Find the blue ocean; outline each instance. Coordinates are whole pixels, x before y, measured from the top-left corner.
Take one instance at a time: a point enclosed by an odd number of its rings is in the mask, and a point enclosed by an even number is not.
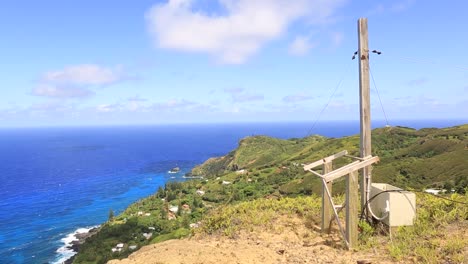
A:
[[[74,254],[66,247],[75,232],[84,231],[105,221],[111,209],[118,213],[122,211],[131,203],[155,192],[157,188],[170,180],[184,180],[183,175],[193,167],[211,157],[223,155],[236,147],[239,140],[244,137],[254,135],[267,135],[282,138],[302,137],[312,134],[319,134],[331,137],[340,137],[359,133],[359,122],[322,122],[312,127],[312,123],[270,123],[174,125],[161,126],[107,127],[1,128],[0,134],[0,263],[60,263]],[[446,121],[403,121],[393,124],[418,128],[427,127],[443,127],[457,125],[467,122],[452,120]],[[181,167],[181,172],[177,174],[167,173],[172,167]],[[384,126],[383,122],[374,122],[373,127]]]

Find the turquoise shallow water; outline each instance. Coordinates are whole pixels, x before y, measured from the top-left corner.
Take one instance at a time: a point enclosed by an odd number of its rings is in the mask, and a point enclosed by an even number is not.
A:
[[[106,220],[110,208],[119,213],[132,202],[151,194],[168,180],[183,180],[183,174],[210,157],[223,155],[237,146],[238,140],[246,136],[263,134],[282,138],[303,137],[310,133],[334,137],[339,137],[358,133],[358,122],[330,122],[318,124],[312,132],[310,123],[244,124],[206,125],[183,125],[140,127],[36,128],[0,129],[0,263],[53,263],[68,257],[72,252],[63,249],[64,243],[70,240],[72,233],[81,228],[87,228],[98,225]],[[399,122],[400,125],[418,127],[443,127],[467,122],[449,121],[416,121]],[[182,172],[174,175],[166,172],[175,166],[182,167]],[[375,122],[375,127],[383,124]]]

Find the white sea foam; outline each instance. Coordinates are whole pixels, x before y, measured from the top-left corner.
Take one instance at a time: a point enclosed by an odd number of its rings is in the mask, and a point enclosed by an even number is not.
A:
[[[54,262],[51,263],[55,264],[59,264],[63,263],[77,253],[73,250],[69,248],[72,246],[72,241],[78,241],[77,235],[80,234],[84,234],[88,233],[91,229],[99,227],[100,226],[92,226],[94,227],[84,228],[79,228],[72,233],[68,234],[63,238],[60,240],[64,245],[56,250],[58,256]]]

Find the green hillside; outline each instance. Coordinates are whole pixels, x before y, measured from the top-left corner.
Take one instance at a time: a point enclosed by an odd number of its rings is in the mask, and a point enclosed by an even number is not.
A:
[[[154,194],[131,205],[121,214],[115,217],[111,213],[109,220],[101,226],[97,234],[87,239],[75,258],[73,263],[104,263],[109,259],[124,258],[144,245],[187,236],[194,233],[194,224],[209,233],[215,230],[219,230],[228,235],[243,226],[230,221],[232,217],[223,214],[241,213],[238,204],[243,204],[251,210],[261,210],[272,200],[282,201],[287,198],[286,209],[291,204],[302,204],[304,197],[312,197],[309,203],[320,204],[318,197],[322,187],[317,177],[304,171],[302,165],[344,150],[355,156],[359,156],[359,135],[341,138],[329,138],[318,136],[285,140],[262,136],[254,136],[242,139],[236,149],[222,157],[212,158],[193,169],[191,173],[201,177],[190,181],[168,183]],[[424,129],[418,130],[402,127],[392,127],[375,129],[372,133],[373,153],[382,159],[373,169],[373,182],[384,182],[403,188],[411,188],[419,190],[430,187],[445,187],[464,194],[468,188],[468,125],[441,129]],[[431,207],[432,202],[424,202],[421,206],[432,212],[436,210],[437,214],[428,214],[421,210],[428,222],[436,221],[446,208],[451,208],[457,216],[449,221],[468,220],[467,207],[455,207],[441,203],[437,210]],[[337,180],[333,189],[334,194],[339,196],[344,190],[344,181]],[[335,161],[333,166],[338,167],[352,160],[348,158],[341,158]],[[403,257],[396,250],[403,250],[398,247],[388,253],[397,260]],[[123,246],[120,251],[112,252],[120,242]],[[457,257],[460,251],[453,251],[450,256]],[[455,198],[467,200],[467,194]],[[431,236],[437,237],[437,231],[432,231]],[[467,241],[461,240],[461,250]],[[440,220],[440,225],[447,223]],[[402,239],[408,238],[402,234]]]
[[[404,188],[411,188],[420,189],[428,187],[437,187],[452,186],[461,192],[467,184],[468,166],[468,125],[460,126],[442,129],[424,129],[418,130],[402,127],[393,127],[374,129],[372,135],[372,152],[381,158],[381,162],[374,167],[373,174],[374,181],[389,183]],[[284,140],[262,136],[249,137],[241,140],[237,149],[223,157],[211,159],[193,169],[193,174],[210,178],[221,175],[229,175],[234,171],[243,169],[247,170],[250,176],[262,175],[268,178],[280,174],[285,174],[284,170],[293,171],[297,174],[293,177],[299,185],[308,182],[308,174],[296,169],[299,164],[311,162],[346,149],[351,155],[359,156],[359,135],[336,139],[314,136],[301,139],[294,139]],[[341,159],[334,166],[338,167],[351,160]],[[294,185],[294,183],[288,181],[288,185]]]

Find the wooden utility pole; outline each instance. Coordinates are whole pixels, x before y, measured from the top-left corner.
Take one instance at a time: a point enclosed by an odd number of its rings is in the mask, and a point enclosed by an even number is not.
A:
[[[360,158],[348,156],[346,150],[340,152],[309,164],[304,164],[304,169],[321,178],[323,187],[322,191],[322,231],[329,231],[330,227],[331,219],[335,219],[346,244],[349,249],[358,247],[358,208],[359,202],[358,171],[362,170],[362,176],[360,185],[361,191],[361,209],[367,211],[365,207],[368,199],[368,195],[367,187],[370,182],[371,170],[371,164],[375,163],[379,161],[379,157],[372,157],[371,152],[371,135],[370,112],[370,97],[369,64],[368,30],[366,17],[358,19],[358,34],[359,46],[358,55],[359,61],[360,113]],[[346,224],[345,231],[342,225],[337,210],[341,206],[335,206],[331,192],[332,186],[332,181],[344,176],[346,176]],[[344,156],[350,157],[357,160],[332,171],[332,160]],[[314,169],[322,164],[322,174],[317,173]]]
[[[369,69],[369,59],[368,36],[368,29],[367,18],[360,18],[358,21],[358,43],[359,47],[358,51],[359,65],[359,80],[360,102],[360,157],[363,158],[371,155],[371,125],[370,121],[371,117],[370,110],[370,92]],[[368,198],[367,187],[369,179],[370,181],[371,170],[371,166],[368,166],[362,169],[362,177],[360,182],[361,198],[361,209],[366,210],[365,205]]]
[[[334,216],[333,210],[333,206],[329,199],[327,198],[327,194],[325,188],[328,188],[329,192],[332,193],[332,182],[330,182],[326,184],[326,186],[322,185],[322,222],[321,229],[322,233],[327,233],[330,231],[330,227],[332,220]],[[324,163],[322,166],[322,174],[326,174],[332,171],[332,161],[331,161]]]

